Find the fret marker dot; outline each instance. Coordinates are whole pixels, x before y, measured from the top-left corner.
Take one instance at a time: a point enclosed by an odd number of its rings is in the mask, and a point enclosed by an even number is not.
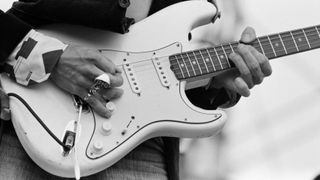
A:
[[[222,55],[219,57],[222,59],[224,59],[224,56]]]
[[[196,65],[196,61],[191,62],[195,65]]]
[[[180,64],[181,67],[184,67],[184,64]]]
[[[279,45],[279,43],[275,43],[275,46],[278,47]]]
[[[209,58],[206,58],[205,61],[208,62],[209,62]]]
[[[300,38],[298,38],[298,41],[301,42],[303,40]]]

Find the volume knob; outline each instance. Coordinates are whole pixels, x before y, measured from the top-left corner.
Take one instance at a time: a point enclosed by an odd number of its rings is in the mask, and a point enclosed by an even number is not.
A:
[[[93,148],[95,152],[100,152],[103,148],[103,143],[100,141],[95,141],[93,145]]]
[[[111,133],[112,129],[112,124],[109,122],[103,122],[101,129],[103,134],[105,135],[109,135]]]

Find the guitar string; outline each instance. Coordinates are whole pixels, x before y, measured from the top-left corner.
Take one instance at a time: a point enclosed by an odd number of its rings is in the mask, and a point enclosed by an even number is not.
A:
[[[307,50],[319,47],[320,39],[320,38],[308,38],[308,40],[313,43],[310,43],[311,46],[317,46],[309,48],[309,46],[307,43],[301,44],[298,45],[298,48]],[[177,54],[172,54],[174,55],[178,55],[204,50],[212,50],[215,48],[223,48],[220,46],[225,46],[236,45],[240,43],[238,42],[235,43],[226,45],[227,44],[223,44],[218,46],[206,48],[198,49],[200,50],[189,51]],[[279,51],[279,48],[275,48],[275,52],[277,55],[277,53],[285,51],[284,48],[288,51],[293,50],[298,52],[300,51],[297,51],[297,47],[295,45],[291,46],[290,45],[283,47],[281,44],[281,48]],[[274,55],[274,51],[273,53],[271,45],[272,47],[271,41],[267,40],[263,43],[262,44],[261,42],[262,46],[270,45],[270,49],[269,47],[267,50],[265,46],[264,49],[266,51],[270,50],[271,51],[264,54],[267,56],[270,55]],[[130,64],[138,64],[142,62],[148,61],[152,61],[153,59],[149,58],[151,59],[146,59],[130,63],[125,63],[121,65]],[[289,42],[294,42],[294,41],[293,37],[289,36],[286,37],[290,37],[290,40],[287,40],[282,37],[284,44],[286,44]],[[217,58],[216,55],[209,54],[211,58],[216,58],[213,60],[215,60],[219,62],[218,56]],[[159,56],[161,57],[156,57],[162,60],[168,60],[166,59],[170,56]],[[308,36],[312,36],[316,35],[320,37],[320,36],[317,32],[315,33],[308,34]],[[197,61],[202,65],[205,64],[200,61]],[[222,63],[223,66],[227,64],[229,64],[225,62]],[[307,38],[302,34],[301,33],[301,37]],[[271,39],[274,40],[280,40],[280,38],[275,38],[277,39]],[[188,68],[192,66],[187,64]],[[174,65],[177,65],[177,63],[173,62]],[[177,68],[173,70],[177,70],[179,68]],[[100,50],[104,51],[103,49]],[[264,48],[263,47],[259,47],[262,48]],[[198,60],[197,57],[196,60]],[[299,37],[294,37],[297,38]],[[308,41],[303,41],[306,42]],[[166,67],[168,66],[167,64]]]
[[[300,45],[297,47],[301,49],[299,51],[296,46],[282,46],[282,45],[278,48],[279,47],[274,47],[275,51],[272,50],[272,46],[269,42],[268,44],[271,46],[268,48],[259,47],[261,48],[259,49],[263,48],[263,49],[268,52],[264,54],[267,56],[274,57],[280,56],[294,54],[292,53],[288,53],[284,52],[287,50],[288,51],[292,50],[297,53],[301,51],[314,49],[320,47],[320,41],[318,42],[313,42],[316,40],[320,40],[320,38],[314,38],[312,39],[308,38],[311,43],[310,44],[311,47],[309,47],[309,44],[306,44]],[[219,60],[219,58],[215,55],[209,54],[212,59],[213,58],[216,58],[212,60]],[[176,58],[175,61],[184,60],[181,58]],[[223,65],[228,64],[227,62],[223,62]],[[200,61],[199,60],[199,64],[205,64]],[[177,65],[177,62],[173,62],[174,65]],[[223,49],[219,46],[220,47],[220,51]],[[198,60],[197,56],[196,58],[195,56],[196,60]],[[175,70],[179,69],[177,68],[173,69]],[[203,59],[202,57],[198,59]],[[231,49],[231,48],[229,50],[233,51]],[[289,40],[292,41],[293,43],[293,40]],[[286,41],[283,42],[287,43]],[[208,58],[209,56],[208,57],[205,58]],[[228,65],[227,67],[229,67]],[[200,53],[201,55],[201,52]]]
[[[283,46],[281,46],[281,49],[277,48],[275,48],[276,55],[277,54],[285,53],[283,52],[285,51]],[[212,58],[216,58],[212,60],[214,60],[219,61],[217,56],[215,55],[210,54],[206,53],[206,55],[203,55],[207,58],[209,58],[209,55]],[[288,51],[293,50],[299,52],[295,46],[285,46],[287,47],[286,50]],[[310,49],[315,48],[317,47],[308,48],[310,47],[306,44],[299,46],[301,50],[302,49]],[[152,59],[144,59],[146,60],[141,60],[137,62],[132,63],[128,63],[128,64],[132,64],[139,63],[146,61],[152,61]],[[163,60],[167,60],[166,58],[170,56],[162,56],[157,58]],[[273,51],[269,51],[270,52],[265,53],[265,55],[270,56],[270,55],[274,55]],[[314,46],[320,47],[320,41],[317,44],[313,43],[311,44]],[[200,61],[198,63],[202,65],[206,63],[204,63]],[[176,58],[176,60],[184,60],[181,58]],[[229,63],[222,62],[223,65],[225,65]],[[175,65],[177,65],[176,61],[172,63]],[[196,58],[195,56],[195,60],[198,60],[197,56]],[[198,59],[202,59],[204,58],[200,58]],[[187,65],[190,66],[191,68],[191,65]],[[318,39],[320,40],[320,38]],[[271,50],[271,48],[269,49]],[[202,50],[204,50],[203,48]],[[265,50],[267,51],[269,50]],[[179,55],[178,53],[177,55]],[[143,64],[142,66],[144,66]],[[139,67],[138,65],[137,67]],[[163,59],[164,58],[166,59]]]
[[[221,46],[226,46],[226,47],[230,46],[229,43],[227,44],[222,44],[218,46],[206,48],[202,48],[197,50],[189,51],[176,54],[172,54],[175,55],[176,55],[188,53],[195,51],[199,51],[208,49],[209,50],[213,49],[214,48],[218,48]],[[308,38],[309,41],[315,41],[319,40],[319,42],[312,43],[310,44],[320,43],[320,34],[316,33],[309,34],[308,36],[311,36],[318,35],[319,38]],[[119,65],[132,64],[139,63],[145,61],[150,61],[153,59],[149,58],[151,59],[146,59],[130,63],[127,63],[121,64]],[[284,43],[285,44],[289,42],[294,42],[294,41],[291,36],[292,35],[286,36],[291,38],[289,39],[291,40],[286,40],[282,38]],[[262,46],[271,45],[272,45],[270,41],[266,39],[264,42],[266,43],[261,43]],[[294,46],[286,46],[286,48],[287,50],[294,49],[296,50],[296,47]],[[169,56],[161,56],[156,58],[166,58],[172,55],[167,55]],[[309,46],[307,45],[309,44],[299,44],[301,45],[297,47]],[[230,45],[237,45],[241,42],[231,42],[234,43]],[[106,51],[106,49],[99,49],[102,51]],[[258,38],[261,42],[261,38],[263,37],[258,37],[257,40]],[[275,54],[272,52],[268,53],[271,54]],[[301,37],[306,37],[303,35],[301,35]],[[276,39],[270,39],[273,40],[277,40],[278,38]],[[272,49],[271,47],[270,50]],[[275,51],[278,52],[280,51]],[[280,41],[279,42],[280,44]]]
[[[140,65],[138,64],[133,67],[134,68],[136,73],[146,72],[149,71],[153,71],[155,68],[153,64],[154,63],[147,63],[149,64],[144,64]],[[186,72],[188,70],[184,70],[184,72],[182,72],[181,72],[179,67],[177,67],[171,70],[179,70],[174,72],[178,75],[180,75],[183,73],[183,74],[188,77],[192,77],[192,76],[189,76]],[[207,74],[211,73],[216,72],[214,69],[218,67],[209,66],[210,71],[209,72],[203,71],[206,73],[202,73],[203,74]],[[222,62],[223,69],[219,68],[218,70],[223,70],[231,67],[226,62]],[[167,68],[169,68],[171,65],[169,61],[165,61],[167,62],[163,64],[162,67]],[[197,68],[197,72],[192,72],[192,74],[193,76],[200,75],[201,75],[201,73],[199,74],[200,68]],[[191,63],[189,66],[188,63],[186,68],[188,68],[191,72]],[[166,57],[163,57],[158,59],[161,60],[162,58],[166,58],[164,59],[167,60]],[[204,64],[205,63],[201,63],[200,66],[203,66]],[[290,49],[295,49],[296,51],[296,48],[292,48]],[[220,66],[216,65],[217,66],[219,67]],[[270,52],[269,54],[271,54]],[[218,61],[217,59],[216,61]],[[216,62],[215,64],[217,64]]]

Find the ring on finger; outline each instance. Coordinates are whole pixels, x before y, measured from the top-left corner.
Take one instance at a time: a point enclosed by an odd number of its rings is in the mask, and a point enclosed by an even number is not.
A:
[[[110,77],[107,73],[103,73],[105,74],[102,74],[99,76],[95,78],[94,83],[101,88],[101,87],[106,88],[104,89],[110,88]]]
[[[85,101],[87,101],[92,97],[92,93],[90,91],[88,94],[83,97],[84,102]]]

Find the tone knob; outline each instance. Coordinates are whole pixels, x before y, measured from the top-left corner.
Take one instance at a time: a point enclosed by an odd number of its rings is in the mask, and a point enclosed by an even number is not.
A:
[[[103,143],[100,141],[95,141],[93,145],[93,148],[95,152],[100,152],[103,148]]]
[[[109,135],[111,133],[112,129],[112,124],[109,122],[103,122],[101,129],[103,134],[105,135]]]

